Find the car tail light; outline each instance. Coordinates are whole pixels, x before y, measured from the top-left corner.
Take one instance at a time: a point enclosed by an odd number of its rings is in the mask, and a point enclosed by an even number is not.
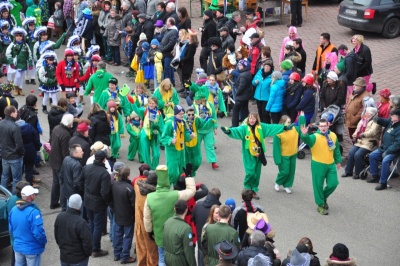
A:
[[[373,9],[366,9],[364,13],[364,19],[373,19],[375,14],[375,10]]]

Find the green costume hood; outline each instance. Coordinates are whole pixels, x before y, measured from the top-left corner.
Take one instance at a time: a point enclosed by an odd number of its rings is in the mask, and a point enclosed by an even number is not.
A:
[[[162,190],[166,190],[164,189],[170,190],[170,184],[168,174],[168,170],[166,165],[159,165],[156,169],[156,173],[158,178],[157,181],[156,191]]]

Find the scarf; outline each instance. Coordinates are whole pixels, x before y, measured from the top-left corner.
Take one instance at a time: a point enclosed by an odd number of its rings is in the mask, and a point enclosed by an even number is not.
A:
[[[206,121],[211,118],[212,112],[211,108],[208,103],[207,101],[206,104],[206,105],[199,104],[195,104],[195,109],[199,117],[205,120]]]
[[[11,43],[11,39],[9,35],[7,34],[0,33],[0,37],[4,45],[9,45]]]
[[[357,134],[357,138],[358,137],[365,132],[367,125],[370,119],[364,116],[361,120],[361,125],[360,129]]]
[[[320,133],[324,136],[325,136],[328,146],[329,150],[334,150],[336,148],[335,144],[329,136],[330,132],[330,130],[327,130],[327,131],[324,135],[321,131]]]
[[[353,90],[352,95],[353,95],[352,99],[353,98],[357,96],[362,94],[366,89],[364,86],[363,88],[361,88],[357,90]]]
[[[74,60],[69,61],[67,60],[66,59],[67,64],[65,73],[67,78],[71,78],[72,76],[72,65],[74,64]]]
[[[192,119],[187,119],[186,122],[186,127],[190,134],[198,132],[197,131],[195,120],[196,119],[195,117]],[[198,139],[197,136],[186,142],[185,143],[186,147],[195,147],[197,144]]]
[[[185,122],[182,120],[175,117],[177,116],[174,116],[174,139],[176,139],[175,147],[177,151],[180,151],[184,149],[184,134]]]
[[[110,118],[110,124],[111,134],[114,134],[118,132],[119,131],[118,126],[118,112],[116,111],[112,112],[109,112]]]
[[[264,69],[263,69],[261,73],[263,78],[264,79],[270,75],[272,74],[272,67],[271,70],[269,72],[265,72]]]
[[[264,151],[258,135],[255,130],[256,130],[256,125],[249,125],[250,131],[251,133],[250,138],[253,143],[251,143],[251,145],[253,144],[253,149],[256,153],[256,155],[262,164],[266,167],[267,163]]]
[[[139,127],[141,123],[141,121],[139,120],[131,119],[131,124],[136,127]]]

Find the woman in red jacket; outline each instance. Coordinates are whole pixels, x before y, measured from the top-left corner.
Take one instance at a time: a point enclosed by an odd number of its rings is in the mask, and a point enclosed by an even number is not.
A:
[[[74,61],[73,56],[74,58],[74,52],[71,48],[67,48],[64,53],[65,59],[59,62],[57,66],[56,73],[56,78],[58,83],[62,91],[62,95],[65,99],[67,92],[73,92],[76,94],[77,90],[79,90],[79,68],[78,63]]]

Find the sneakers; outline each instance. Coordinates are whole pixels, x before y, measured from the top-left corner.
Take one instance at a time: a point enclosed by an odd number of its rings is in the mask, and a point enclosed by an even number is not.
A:
[[[31,79],[31,84],[36,85],[36,80],[35,79]]]
[[[288,188],[284,188],[284,190],[285,190],[287,194],[291,194],[292,193],[290,189]]]
[[[100,251],[92,252],[92,256],[93,258],[107,256],[109,254],[108,251],[104,250],[98,250]]]
[[[275,191],[279,192],[280,190],[280,186],[277,184],[276,183],[274,187]]]
[[[136,262],[136,258],[130,257],[129,256],[126,260],[122,261],[121,260],[121,264],[125,264],[132,263]]]
[[[218,169],[219,167],[220,166],[215,163],[213,163],[211,165],[213,170],[214,169]]]
[[[328,210],[324,208],[324,205],[320,205],[322,206],[318,206],[317,209],[318,213],[320,213],[322,215],[328,215]]]

